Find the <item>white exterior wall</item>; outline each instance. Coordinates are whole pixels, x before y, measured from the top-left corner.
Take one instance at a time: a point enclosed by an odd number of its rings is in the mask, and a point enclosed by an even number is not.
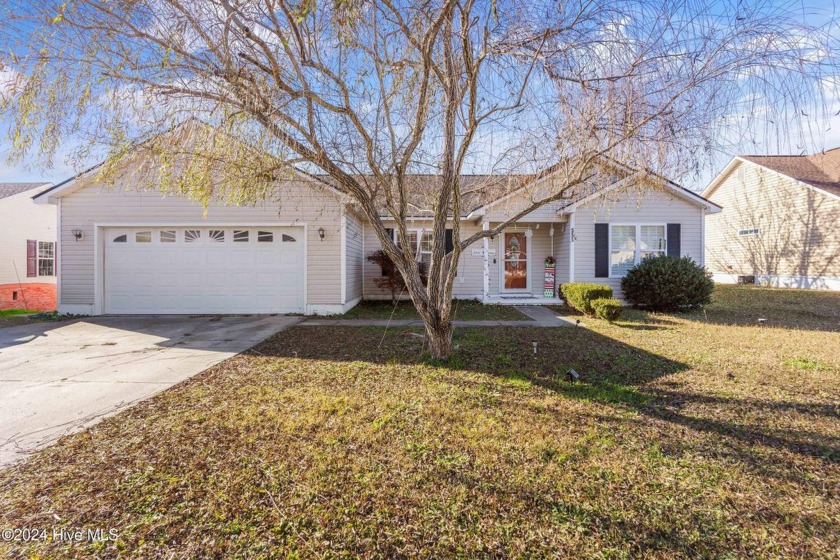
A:
[[[57,211],[56,206],[36,204],[31,197],[41,192],[51,185],[46,185],[0,199],[0,285],[31,282],[56,284],[57,276],[43,276],[27,278],[27,239],[54,243],[57,239]]]
[[[481,254],[472,255],[473,250],[481,250],[482,246],[480,242],[469,246],[461,255],[459,259],[457,276],[453,286],[453,297],[464,299],[480,299],[482,295],[483,275],[482,271],[483,259]],[[363,299],[375,300],[380,299],[390,299],[390,293],[380,289],[376,286],[375,279],[381,276],[380,268],[366,260],[368,255],[382,247],[371,226],[364,224]],[[481,226],[469,221],[461,221],[460,226],[460,234],[462,239],[466,238],[481,230]],[[428,221],[417,220],[408,224],[409,229],[428,227]],[[385,227],[394,227],[393,221],[385,221]]]
[[[346,292],[344,304],[355,304],[362,296],[364,249],[364,235],[362,222],[353,212],[346,212],[345,217],[346,226],[345,239]]]
[[[213,203],[205,210],[201,204],[180,196],[164,196],[157,190],[135,190],[131,184],[107,188],[92,183],[62,197],[60,203],[60,271],[59,308],[63,311],[83,313],[101,312],[100,289],[96,285],[98,259],[103,253],[96,226],[124,224],[147,225],[290,225],[306,227],[306,268],[307,312],[337,312],[341,310],[341,205],[337,196],[302,184],[283,184],[278,195],[279,201],[253,206],[228,206]],[[71,233],[72,229],[82,229],[84,238],[77,241]],[[324,240],[320,239],[318,228],[324,228]],[[46,206],[54,212],[54,206]]]
[[[578,208],[575,214],[575,264],[574,281],[612,285],[615,297],[621,297],[620,278],[599,278],[595,276],[595,224],[599,223],[651,225],[677,223],[681,224],[681,255],[690,257],[698,263],[703,263],[702,208],[655,187],[634,187],[617,196],[602,197]]]

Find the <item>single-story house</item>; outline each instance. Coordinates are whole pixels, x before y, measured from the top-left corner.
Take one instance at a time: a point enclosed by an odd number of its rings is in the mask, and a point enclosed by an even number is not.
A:
[[[706,263],[718,282],[751,282],[780,287],[812,288],[840,290],[840,147],[825,152],[809,155],[756,156],[738,156],[732,159],[703,192],[703,196],[725,208],[721,213],[709,217],[706,223]]]
[[[108,186],[98,183],[96,170],[91,170],[37,195],[36,201],[58,205],[60,233],[58,251],[60,311],[89,314],[298,313],[329,314],[345,312],[363,299],[390,298],[374,281],[383,271],[365,258],[380,247],[379,240],[351,200],[320,182],[304,176],[278,182],[276,196],[262,204],[234,206],[211,202],[209,206],[141,184],[131,175]],[[557,285],[573,281],[610,283],[618,292],[622,275],[644,256],[663,253],[689,256],[703,263],[703,219],[720,207],[671,182],[606,162],[608,181],[577,190],[571,197],[533,211],[494,237],[469,246],[460,256],[453,296],[505,303],[557,303]],[[462,183],[465,211],[460,220],[462,239],[484,228],[490,228],[525,208],[536,189],[549,187],[554,175],[550,171],[532,177],[464,176]],[[429,213],[420,210],[408,223],[418,259],[423,260],[428,244]],[[437,176],[413,175],[411,187],[421,193]],[[544,261],[551,255],[557,260],[555,277],[546,279]]]
[[[57,220],[56,208],[35,204],[31,198],[49,188],[51,183],[0,183],[0,310],[15,309],[25,309],[41,311],[51,311],[56,309],[56,270],[55,255]]]

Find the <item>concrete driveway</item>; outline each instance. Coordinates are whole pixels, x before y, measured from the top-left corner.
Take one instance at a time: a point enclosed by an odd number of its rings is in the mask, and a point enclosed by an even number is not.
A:
[[[300,321],[300,317],[263,316],[120,316],[92,318],[69,323],[41,323],[0,329],[0,467],[6,466],[51,443],[63,435],[79,430],[192,376],[225,359],[245,350],[275,333]]]

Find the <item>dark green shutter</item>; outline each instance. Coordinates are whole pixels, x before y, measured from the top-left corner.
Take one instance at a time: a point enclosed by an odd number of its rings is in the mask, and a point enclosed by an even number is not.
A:
[[[681,255],[681,224],[667,224],[667,256],[680,257]]]
[[[605,278],[609,277],[609,224],[605,223],[595,223],[595,277],[601,278]]]

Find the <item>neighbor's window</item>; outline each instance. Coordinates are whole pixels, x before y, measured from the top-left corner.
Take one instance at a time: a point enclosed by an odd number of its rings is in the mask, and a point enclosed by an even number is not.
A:
[[[743,229],[739,230],[739,236],[751,236],[758,235],[760,230],[758,229],[760,228],[749,228],[747,229]]]
[[[38,276],[55,276],[55,242],[38,242]]]
[[[666,230],[665,225],[612,225],[610,235],[610,277],[622,277],[634,266],[646,258],[665,254],[667,249]]]

